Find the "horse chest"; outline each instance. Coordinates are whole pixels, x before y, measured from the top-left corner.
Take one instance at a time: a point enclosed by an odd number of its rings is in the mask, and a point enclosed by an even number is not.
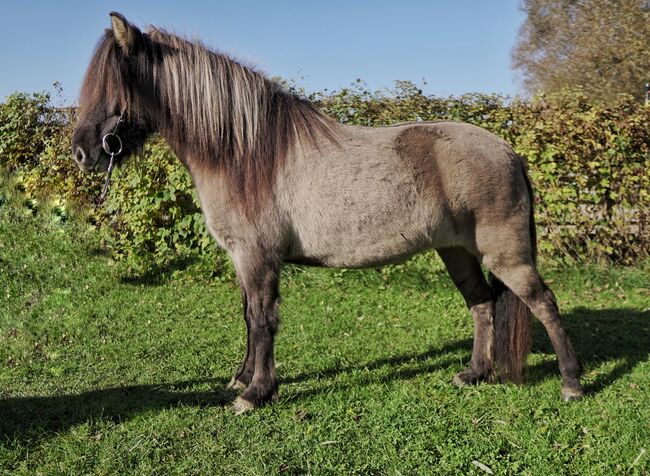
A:
[[[219,193],[213,194],[199,194],[207,228],[218,245],[234,255],[240,252],[248,252],[266,243],[271,243],[270,249],[275,245],[280,246],[280,238],[278,221],[272,209],[260,212],[254,221],[249,220],[244,213],[223,194]]]
[[[214,210],[210,208],[204,209],[204,215],[207,228],[210,233],[220,247],[232,252],[236,248],[237,238],[233,231],[233,227],[231,223],[221,215],[214,213]]]
[[[233,252],[241,240],[239,231],[241,228],[240,222],[241,218],[238,214],[234,213],[232,207],[227,205],[228,201],[228,197],[223,191],[223,185],[216,176],[208,177],[192,173],[193,179],[196,187],[205,221],[208,230],[219,246],[231,252]]]

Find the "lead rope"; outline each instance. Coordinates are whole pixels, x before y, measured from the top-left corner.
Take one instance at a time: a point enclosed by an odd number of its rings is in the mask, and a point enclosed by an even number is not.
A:
[[[111,153],[110,158],[109,165],[107,170],[107,174],[99,200],[100,202],[104,202],[105,199],[109,188],[111,175],[114,165],[114,160],[115,154]]]
[[[115,156],[119,155],[122,152],[123,146],[121,139],[117,133],[121,124],[124,122],[124,112],[123,110],[113,131],[104,135],[102,139],[102,147],[105,152],[110,155],[109,164],[105,181],[99,200],[102,203],[105,199],[109,188],[111,176],[115,162]],[[120,145],[117,151],[113,151],[108,141],[114,137]]]

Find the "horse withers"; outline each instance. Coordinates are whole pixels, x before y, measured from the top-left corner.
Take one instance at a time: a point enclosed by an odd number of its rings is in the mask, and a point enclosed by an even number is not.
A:
[[[582,396],[580,363],[562,326],[555,297],[537,273],[532,191],[524,163],[502,139],[474,125],[452,122],[423,122],[377,128],[339,125],[315,109],[309,102],[286,91],[260,73],[206,47],[153,27],[144,33],[118,13],[111,13],[112,29],[107,29],[95,50],[83,83],[76,126],[72,141],[74,159],[83,171],[107,171],[117,161],[140,149],[149,135],[157,131],[165,138],[194,179],[209,231],[233,260],[242,294],[247,335],[246,355],[229,386],[243,391],[233,404],[238,412],[268,403],[278,396],[274,357],[274,340],[279,320],[279,279],[282,263],[298,263],[328,267],[374,267],[403,260],[420,251],[436,248],[474,319],[474,343],[469,367],[455,376],[453,383],[461,386],[483,380],[521,380],[530,340],[530,311],[544,324],[555,350],[563,380],[562,395],[567,401]],[[481,264],[490,271],[489,281],[484,278]]]

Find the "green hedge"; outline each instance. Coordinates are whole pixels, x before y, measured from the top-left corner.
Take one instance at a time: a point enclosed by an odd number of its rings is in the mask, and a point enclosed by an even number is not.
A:
[[[607,261],[628,264],[647,257],[650,252],[650,109],[624,96],[614,104],[603,105],[591,103],[579,92],[566,92],[552,96],[539,96],[530,101],[512,100],[496,95],[473,94],[449,98],[427,97],[410,82],[398,82],[393,91],[371,92],[360,82],[351,88],[327,94],[319,93],[309,97],[327,114],[346,124],[378,125],[417,120],[452,120],[468,122],[484,127],[507,140],[528,161],[536,194],[537,219],[541,254],[559,260]],[[155,138],[148,143],[141,157],[129,160],[116,174],[106,204],[95,205],[104,177],[82,174],[70,158],[70,139],[75,110],[55,108],[47,94],[13,94],[0,107],[0,167],[12,174],[31,202],[36,205],[54,200],[62,207],[76,208],[104,233],[115,255],[129,260],[140,267],[152,262],[163,265],[186,253],[213,252],[214,246],[205,228],[190,178],[162,140]]]

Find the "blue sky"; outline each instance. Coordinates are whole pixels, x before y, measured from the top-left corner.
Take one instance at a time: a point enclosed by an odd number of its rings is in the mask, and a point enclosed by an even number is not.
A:
[[[495,92],[513,95],[519,92],[515,74],[510,68],[510,53],[523,17],[517,6],[519,0],[455,0],[405,1],[362,0],[194,1],[65,1],[4,0],[0,20],[0,101],[13,91],[33,92],[52,89],[53,81],[61,82],[64,102],[74,103],[84,72],[97,40],[110,24],[108,12],[114,10],[121,12],[132,22],[142,28],[149,24],[163,27],[191,38],[200,38],[207,44],[257,67],[269,75],[293,79],[308,91],[340,89],[360,77],[373,89],[392,86],[394,80],[410,80],[420,84],[426,79],[425,93],[444,96],[475,92]]]

